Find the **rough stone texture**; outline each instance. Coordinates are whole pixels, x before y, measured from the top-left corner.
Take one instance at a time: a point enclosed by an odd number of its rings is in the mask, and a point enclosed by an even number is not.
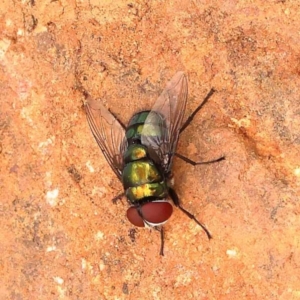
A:
[[[187,1],[94,1],[38,1],[34,0],[18,1],[4,0],[1,5],[0,36],[0,86],[1,92],[0,129],[0,182],[1,212],[0,299],[300,299],[299,201],[300,179],[300,89],[300,1]],[[158,232],[133,228],[125,218],[126,202],[113,205],[110,200],[123,189],[91,136],[82,105],[83,96],[76,88],[76,77],[95,98],[99,98],[125,122],[138,110],[150,108],[168,80],[177,70],[185,70],[189,77],[189,97],[187,113],[191,113],[213,86],[217,91],[181,137],[178,152],[198,161],[226,155],[226,160],[216,164],[193,167],[176,158],[174,163],[175,185],[184,206],[206,224],[214,238],[209,242],[203,231],[177,209],[166,227],[165,257],[158,256],[160,242]]]

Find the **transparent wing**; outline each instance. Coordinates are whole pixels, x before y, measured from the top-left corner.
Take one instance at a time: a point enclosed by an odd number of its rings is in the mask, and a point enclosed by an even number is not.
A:
[[[165,173],[167,173],[171,170],[173,156],[176,150],[180,131],[185,111],[188,92],[188,85],[186,75],[182,72],[177,72],[170,81],[157,100],[145,121],[145,124],[141,134],[141,141],[150,149],[155,151],[161,162]]]
[[[94,100],[88,95],[86,98],[85,109],[87,117],[88,122],[91,130],[96,140],[106,159],[111,167],[120,180],[122,175],[123,165],[123,154],[127,146],[125,135],[125,130],[116,118],[99,102]]]

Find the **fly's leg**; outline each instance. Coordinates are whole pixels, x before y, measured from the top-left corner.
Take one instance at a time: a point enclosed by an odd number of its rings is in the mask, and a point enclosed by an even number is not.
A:
[[[189,212],[180,205],[179,199],[177,194],[175,190],[169,187],[169,194],[175,206],[177,207],[186,215],[191,219],[195,221],[205,232],[209,240],[210,239],[212,238],[212,236],[208,230],[201,222],[196,219],[194,215]]]
[[[177,194],[175,190],[169,187],[169,194],[175,206],[177,207],[186,215],[191,219],[195,221],[205,232],[209,240],[213,237],[212,236],[208,230],[201,222],[196,219],[194,215],[189,212],[180,205],[180,202]],[[202,102],[188,118],[183,125],[180,130],[180,134],[185,130],[199,111],[205,104],[213,94],[216,91],[212,88],[209,93],[207,95]],[[195,162],[188,158],[184,156],[177,153],[175,153],[175,155],[183,160],[188,163],[193,165],[208,164],[221,161],[225,159],[225,157],[223,156],[217,159],[209,161],[203,162]]]
[[[212,88],[202,102],[188,118],[183,125],[180,130],[180,134],[189,126],[195,116],[199,111],[205,104],[213,94],[216,91]],[[209,161],[203,162],[195,162],[184,156],[180,154],[176,153],[175,154],[175,155],[183,160],[188,163],[194,166],[197,165],[204,164],[208,164],[217,162],[221,161],[225,159],[225,157],[223,156],[217,159]]]
[[[207,95],[202,102],[188,118],[182,126],[180,130],[180,134],[188,127],[191,122],[200,109],[201,109],[213,94],[216,91],[212,88],[208,94]]]
[[[116,196],[112,199],[113,204],[116,204],[118,200],[121,200],[124,195],[125,197],[125,193],[124,192]]]
[[[154,229],[160,232],[161,241],[160,254],[162,256],[164,256],[164,231],[163,226],[155,226]],[[148,224],[150,227],[151,225],[146,222],[144,218],[141,210],[141,206],[139,206],[137,207],[138,213],[140,216],[144,221],[144,223]]]
[[[164,256],[164,231],[163,226],[159,226],[161,227],[154,227],[155,229],[156,230],[160,232],[161,241],[160,254],[162,256]]]
[[[164,231],[163,226],[155,226],[154,229],[160,232],[161,244],[160,251],[160,255],[163,256],[164,256]],[[144,218],[141,210],[141,206],[138,206],[137,208],[139,216],[144,220],[144,223],[148,224],[150,227],[151,225],[146,222]]]
[[[209,164],[217,162],[224,160],[225,160],[225,156],[223,156],[217,159],[209,161],[201,162],[195,162],[192,160],[180,154],[176,153],[175,152],[175,156],[179,157],[181,159],[187,163],[188,163],[194,166],[197,165],[205,164]]]

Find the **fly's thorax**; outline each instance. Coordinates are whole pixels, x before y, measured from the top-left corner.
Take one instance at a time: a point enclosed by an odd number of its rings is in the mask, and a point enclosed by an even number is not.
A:
[[[147,198],[151,198],[162,199],[168,196],[168,188],[167,183],[163,180],[164,181],[153,183],[147,183],[136,186],[128,187],[125,192],[125,194],[129,201],[134,204],[137,203],[141,202],[145,199]]]
[[[162,115],[156,112],[152,111],[144,111],[136,114],[130,119],[128,126],[126,130],[126,137],[128,141],[135,140],[141,140],[141,135],[145,136],[154,137],[162,137],[162,130],[166,129],[165,121]]]
[[[128,128],[129,127],[136,124],[141,124],[145,122],[150,112],[149,110],[145,110],[147,111],[142,111],[137,113],[132,116],[128,124]]]

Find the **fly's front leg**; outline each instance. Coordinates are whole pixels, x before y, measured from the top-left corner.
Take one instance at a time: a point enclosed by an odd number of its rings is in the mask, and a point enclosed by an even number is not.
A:
[[[164,230],[163,226],[159,226],[161,227],[154,227],[155,229],[156,230],[160,232],[161,241],[160,254],[162,256],[164,256]]]
[[[169,194],[175,206],[177,207],[186,215],[191,219],[195,221],[205,232],[207,235],[208,239],[211,239],[212,237],[212,236],[208,230],[201,222],[196,219],[194,215],[189,212],[180,205],[180,202],[178,196],[176,192],[173,188],[169,187]]]

